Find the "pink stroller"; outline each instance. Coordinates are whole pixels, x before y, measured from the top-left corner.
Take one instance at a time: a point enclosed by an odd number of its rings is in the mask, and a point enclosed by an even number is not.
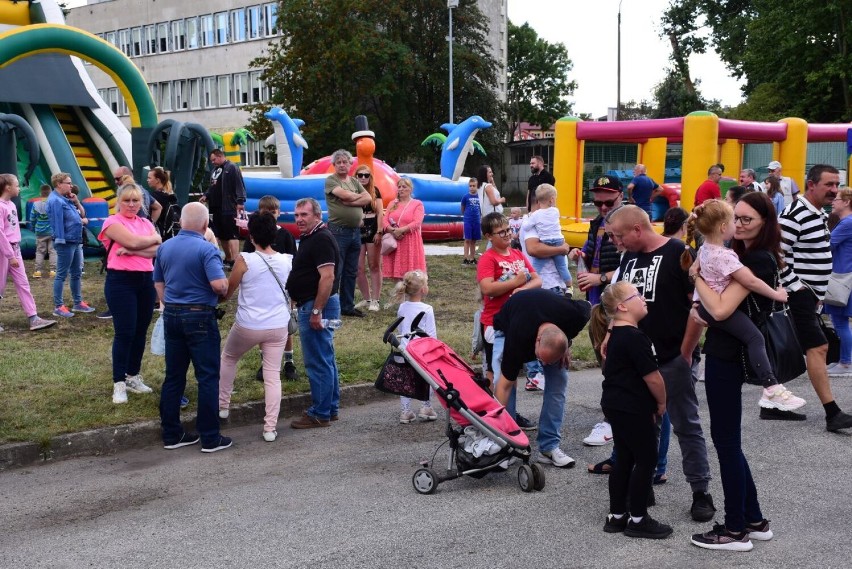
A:
[[[410,334],[398,335],[394,333],[403,319],[399,318],[385,331],[383,342],[392,344],[391,354],[376,383],[377,388],[402,395],[412,396],[418,389],[425,388],[424,382],[434,390],[447,413],[446,433],[450,449],[446,473],[442,474],[431,468],[428,461],[423,461],[412,479],[414,489],[420,494],[432,494],[441,482],[467,476],[480,478],[493,471],[506,471],[513,460],[520,459],[522,463],[518,470],[519,485],[524,492],[539,491],[545,487],[544,469],[539,464],[530,464],[531,450],[528,438],[501,404],[494,398],[486,381],[478,377],[475,371],[446,344],[428,336],[416,327],[422,314],[413,321]],[[385,376],[404,377],[398,366],[409,366],[408,375],[410,384],[421,383],[420,387],[397,389],[387,387],[395,381],[385,381]],[[395,363],[396,369],[389,372],[389,364],[400,357],[404,360],[403,364]]]

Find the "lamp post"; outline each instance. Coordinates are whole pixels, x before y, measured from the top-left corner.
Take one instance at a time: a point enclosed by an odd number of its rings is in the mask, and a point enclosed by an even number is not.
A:
[[[453,87],[453,38],[452,15],[453,8],[458,8],[459,0],[447,0],[447,4],[449,15],[449,33],[448,37],[449,47],[449,123],[453,125],[454,121]]]
[[[622,0],[619,0],[617,20],[617,97],[616,120],[621,120],[621,6]]]

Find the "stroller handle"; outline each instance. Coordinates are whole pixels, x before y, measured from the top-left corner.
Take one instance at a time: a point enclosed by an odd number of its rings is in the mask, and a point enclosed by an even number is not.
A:
[[[383,343],[389,343],[395,348],[399,347],[399,340],[394,332],[404,319],[404,317],[399,317],[388,327],[383,335]]]

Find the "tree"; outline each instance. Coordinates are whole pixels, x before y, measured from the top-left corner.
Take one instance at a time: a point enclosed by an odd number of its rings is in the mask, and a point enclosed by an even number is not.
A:
[[[350,145],[355,115],[366,115],[379,145],[379,155],[391,164],[414,157],[424,161],[435,160],[432,150],[420,149],[419,141],[447,121],[448,81],[448,24],[446,4],[443,0],[279,0],[277,23],[282,38],[269,46],[268,52],[252,61],[252,67],[263,69],[262,79],[272,90],[272,104],[282,106],[291,116],[305,120],[304,133],[310,145],[305,158],[311,160]],[[499,106],[494,91],[497,64],[487,50],[485,21],[474,0],[463,0],[453,12],[455,36],[453,50],[455,110],[456,122],[474,113],[492,121],[498,117]],[[253,106],[250,128],[261,140],[271,133],[271,124],[262,116],[269,104]],[[499,140],[486,131],[480,140],[490,154]]]
[[[573,64],[564,45],[560,43],[552,44],[538,37],[537,33],[526,23],[519,27],[508,22],[508,58],[507,68],[508,82],[506,112],[509,137],[515,132],[520,122],[525,121],[546,128],[558,119],[570,113],[571,106],[567,99],[577,87],[576,81],[569,81],[568,76]]]

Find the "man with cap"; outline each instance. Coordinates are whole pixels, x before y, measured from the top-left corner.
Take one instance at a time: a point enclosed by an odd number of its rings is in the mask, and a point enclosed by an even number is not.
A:
[[[618,177],[602,176],[595,180],[592,189],[593,202],[599,213],[597,217],[591,221],[587,239],[582,249],[574,249],[569,254],[571,258],[575,260],[582,257],[589,272],[577,273],[577,283],[581,291],[586,292],[588,301],[593,305],[599,303],[601,293],[610,280],[620,261],[620,255],[607,234],[605,227],[605,217],[612,211],[622,205],[622,185]]]
[[[773,175],[779,178],[782,192],[786,206],[798,199],[800,190],[795,181],[791,177],[782,176],[782,164],[777,161],[773,161],[768,164],[769,175]]]

